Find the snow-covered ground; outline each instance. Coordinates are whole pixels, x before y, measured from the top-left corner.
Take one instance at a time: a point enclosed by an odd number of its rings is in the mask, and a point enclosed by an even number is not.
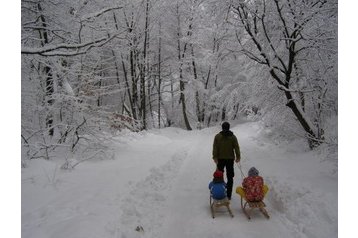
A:
[[[169,128],[138,133],[130,133],[116,137],[114,160],[85,161],[71,171],[60,169],[61,163],[55,161],[33,160],[27,162],[27,167],[22,169],[21,216],[22,238],[127,238],[144,237],[148,238],[217,237],[229,238],[234,237],[274,237],[331,238],[338,236],[338,182],[336,168],[333,162],[329,160],[322,161],[322,156],[317,152],[308,151],[303,142],[284,144],[275,142],[267,136],[261,126],[254,122],[247,122],[233,126],[232,130],[238,138],[242,153],[241,165],[245,174],[252,165],[256,167],[264,178],[270,189],[265,201],[271,218],[267,220],[261,213],[253,213],[251,221],[247,220],[240,207],[240,198],[234,192],[231,207],[235,215],[232,219],[224,209],[213,220],[210,216],[208,183],[211,181],[215,166],[211,158],[211,149],[214,135],[219,131],[219,127],[193,131],[187,131],[176,128]],[[242,181],[240,170],[235,166],[234,190]]]

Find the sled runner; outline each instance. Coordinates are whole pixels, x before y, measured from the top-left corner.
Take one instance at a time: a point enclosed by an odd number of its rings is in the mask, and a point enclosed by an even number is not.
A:
[[[246,215],[248,219],[251,219],[250,214],[250,212],[256,208],[260,210],[260,211],[268,220],[270,217],[266,209],[265,208],[266,206],[264,202],[263,201],[255,202],[249,202],[245,200],[245,199],[241,197],[241,206],[245,215]]]
[[[210,202],[209,200],[212,216],[212,218],[215,218],[216,207],[217,208],[224,206],[228,209],[228,211],[231,216],[231,217],[235,217],[234,216],[230,208],[230,202],[227,197],[223,199],[219,200],[213,199],[211,195],[210,198]]]

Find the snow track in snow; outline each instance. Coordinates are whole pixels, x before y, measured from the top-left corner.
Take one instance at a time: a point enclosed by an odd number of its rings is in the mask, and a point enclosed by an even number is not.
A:
[[[122,237],[137,237],[139,232],[141,236],[150,237],[157,237],[159,236],[158,232],[164,220],[169,214],[166,214],[167,208],[167,202],[168,196],[172,188],[172,182],[184,161],[187,157],[187,152],[185,148],[179,148],[172,156],[168,162],[159,167],[150,168],[150,174],[145,178],[135,184],[127,196],[121,201],[122,219],[121,223],[125,225],[125,227],[122,231]]]

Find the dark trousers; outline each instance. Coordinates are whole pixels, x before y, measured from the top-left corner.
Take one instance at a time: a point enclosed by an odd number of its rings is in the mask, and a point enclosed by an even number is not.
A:
[[[223,172],[224,172],[224,168],[226,168],[227,186],[227,196],[230,200],[231,199],[233,183],[234,171],[234,159],[218,159],[217,169]]]

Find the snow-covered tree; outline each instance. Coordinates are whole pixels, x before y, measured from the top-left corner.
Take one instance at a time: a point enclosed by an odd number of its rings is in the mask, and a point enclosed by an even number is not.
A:
[[[271,76],[261,80],[273,79],[277,85],[277,89],[286,99],[285,104],[292,112],[306,134],[311,149],[324,141],[324,120],[333,114],[337,107],[333,100],[337,97],[337,1],[299,1],[279,0],[269,1],[259,0],[257,1],[237,1],[232,3],[232,22],[237,26],[237,39],[240,45],[240,50],[257,65],[257,69],[266,71]]]

